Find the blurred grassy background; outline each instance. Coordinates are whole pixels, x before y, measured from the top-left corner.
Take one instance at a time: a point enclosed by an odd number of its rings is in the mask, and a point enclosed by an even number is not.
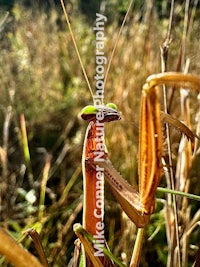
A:
[[[1,12],[1,20],[5,19],[0,32],[0,96],[0,130],[1,134],[0,143],[1,174],[0,181],[0,225],[8,229],[15,238],[21,238],[23,230],[34,226],[40,233],[51,267],[66,266],[72,255],[75,237],[72,227],[75,222],[82,222],[82,189],[81,154],[86,124],[78,119],[77,114],[85,105],[93,103],[85,81],[60,7],[52,1],[47,1],[49,5],[41,5],[41,1],[15,1],[7,14],[5,6]],[[105,102],[115,102],[122,113],[122,120],[106,126],[107,142],[110,156],[115,166],[129,182],[135,183],[137,179],[137,165],[139,109],[140,97],[142,85],[149,74],[160,72],[160,46],[163,42],[167,32],[169,13],[169,4],[164,1],[156,1],[150,10],[146,1],[135,1],[131,13],[125,26],[112,62],[105,91]],[[123,15],[127,9],[128,1],[103,1],[98,5],[85,6],[86,2],[78,2],[74,0],[67,4],[72,26],[87,74],[93,86],[95,59],[94,34],[92,30],[94,11],[100,7],[108,17],[108,23],[105,29],[106,41],[106,54],[108,58],[113,48]],[[118,206],[106,186],[106,232],[108,243],[112,251],[126,263],[129,261],[135,236],[135,227],[121,213]],[[159,227],[159,232],[151,241],[147,241],[144,247],[143,266],[161,266],[166,266],[167,250],[163,214],[161,212],[154,215],[147,232],[149,236]],[[177,70],[183,30],[184,4],[180,1],[176,3],[168,65],[168,70],[173,71]],[[190,72],[198,74],[200,69],[199,58],[200,53],[199,38],[199,10],[197,9],[189,36],[186,41],[186,55],[190,60]],[[45,178],[44,169],[48,167],[50,155],[51,160],[44,204],[41,198],[41,185]],[[24,142],[24,138],[20,122],[21,114],[25,116],[28,146]],[[21,242],[34,254],[34,248],[29,239],[25,239]],[[179,97],[177,92],[173,100],[172,111],[176,109]],[[198,180],[198,165],[191,174]],[[9,266],[1,257],[0,266]],[[178,146],[175,141],[173,145],[175,152]],[[193,193],[200,194],[197,187]],[[30,159],[27,153],[27,148],[30,155]],[[194,241],[198,237],[197,232]]]

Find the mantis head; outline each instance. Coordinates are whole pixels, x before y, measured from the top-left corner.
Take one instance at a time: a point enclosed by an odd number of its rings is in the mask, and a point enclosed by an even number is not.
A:
[[[108,122],[112,121],[119,120],[121,119],[120,114],[117,109],[117,107],[116,105],[112,103],[108,103],[106,106],[102,105],[92,106],[94,105],[89,105],[85,107],[81,110],[80,115],[83,120],[90,121],[94,121],[98,120],[102,122]]]

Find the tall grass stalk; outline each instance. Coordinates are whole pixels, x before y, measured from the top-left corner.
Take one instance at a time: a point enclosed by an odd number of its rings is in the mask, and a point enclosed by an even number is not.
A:
[[[52,156],[49,154],[48,156],[47,154],[46,162],[44,168],[42,177],[41,186],[40,197],[39,202],[38,219],[39,221],[42,220],[44,211],[45,203],[45,196],[47,183],[50,169],[51,165],[51,160]]]
[[[21,139],[22,147],[26,164],[28,171],[29,183],[32,184],[33,184],[33,176],[31,162],[30,154],[29,149],[27,134],[26,127],[26,123],[24,114],[21,114],[20,117],[20,123],[21,135]]]

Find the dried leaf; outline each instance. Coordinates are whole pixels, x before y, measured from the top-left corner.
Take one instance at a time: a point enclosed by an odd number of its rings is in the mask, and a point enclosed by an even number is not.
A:
[[[161,120],[169,124],[186,136],[188,139],[189,140],[193,143],[194,143],[194,139],[195,137],[199,139],[200,141],[200,138],[195,134],[183,123],[179,120],[175,118],[169,114],[166,113],[161,111],[160,113],[161,115]]]

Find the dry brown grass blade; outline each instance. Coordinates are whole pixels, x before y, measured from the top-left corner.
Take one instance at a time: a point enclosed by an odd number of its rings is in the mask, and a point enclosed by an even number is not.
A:
[[[183,134],[193,143],[194,143],[195,137],[199,139],[199,137],[195,134],[183,123],[179,120],[175,118],[169,114],[166,113],[161,111],[160,113],[161,115],[161,120],[169,124],[175,128],[175,129],[179,131]]]
[[[74,227],[74,231],[78,238],[80,239],[81,243],[82,244],[87,255],[90,259],[93,265],[90,266],[99,267],[103,267],[103,265],[100,260],[99,258],[94,256],[95,255],[95,251],[92,245],[84,235],[83,232],[86,232],[80,224],[75,224]]]
[[[186,139],[182,137],[180,141],[179,147],[179,151],[177,159],[176,172],[176,190],[179,190],[188,193],[190,182],[189,172],[190,172],[192,165],[192,148],[190,143],[188,143]],[[179,218],[182,218],[182,229],[184,229],[182,236],[181,242],[180,243],[182,266],[187,266],[188,264],[189,237],[190,236],[186,233],[191,219],[191,208],[188,204],[188,199],[176,197],[176,204],[179,211]],[[180,90],[181,96],[181,107],[182,115],[185,125],[191,127],[190,117],[189,90],[182,89]],[[194,146],[194,140],[193,143]]]
[[[43,267],[43,266],[34,256],[24,249],[14,240],[2,229],[0,229],[0,253],[6,257],[8,261],[12,263],[15,267],[25,267],[29,266],[34,267]]]
[[[144,87],[142,94],[142,98],[140,120],[140,133],[139,156],[139,188],[140,198],[143,205],[143,212],[146,214],[153,214],[155,207],[155,195],[158,185],[160,181],[161,171],[162,142],[162,138],[160,116],[160,108],[158,96],[157,88],[149,88]]]
[[[32,238],[37,251],[41,261],[44,267],[49,267],[49,265],[43,248],[39,235],[35,229],[31,228],[29,230],[28,228],[27,234]]]

